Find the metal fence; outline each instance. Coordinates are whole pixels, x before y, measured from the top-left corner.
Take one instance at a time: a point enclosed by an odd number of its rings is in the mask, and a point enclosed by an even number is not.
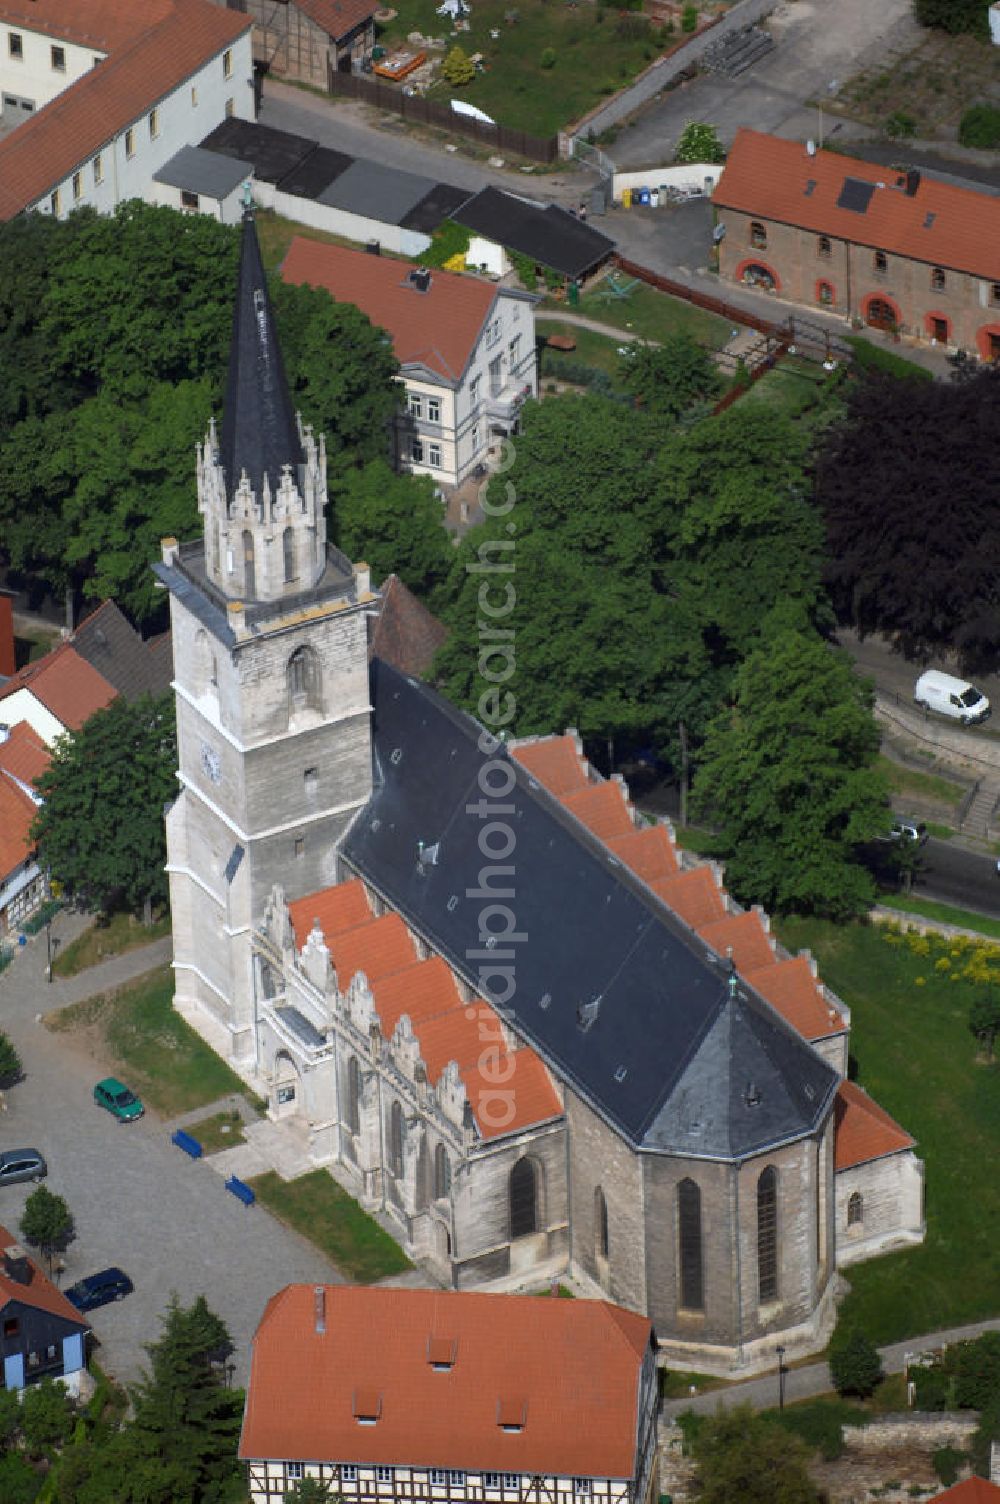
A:
[[[340,72],[330,67],[327,84],[331,94],[357,99],[376,108],[398,114],[405,119],[433,126],[474,139],[489,147],[545,163],[551,163],[558,158],[558,137],[541,138],[507,126],[486,123],[454,112],[447,106],[414,94],[406,94],[398,87],[361,75]]]

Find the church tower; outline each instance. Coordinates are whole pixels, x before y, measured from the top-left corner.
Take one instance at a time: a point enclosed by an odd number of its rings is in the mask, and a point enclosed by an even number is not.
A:
[[[213,419],[197,455],[197,487],[204,537],[188,544],[164,539],[156,576],[170,594],[180,791],[167,816],[167,845],[173,927],[176,1004],[221,1053],[239,1063],[253,1056],[251,933],[276,882],[291,899],[336,881],[336,842],[372,790],[366,614],[376,606],[365,565],[356,567],[326,540],[326,445],[292,410],[252,214],[244,212],[239,273],[221,436]]]

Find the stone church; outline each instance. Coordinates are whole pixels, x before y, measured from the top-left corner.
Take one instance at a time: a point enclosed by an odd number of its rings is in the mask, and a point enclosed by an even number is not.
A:
[[[848,1008],[818,980],[810,956],[785,953],[760,910],[743,911],[725,894],[721,871],[681,853],[669,825],[638,814],[621,779],[601,780],[573,735],[504,743],[415,679],[368,653],[381,601],[367,574],[326,540],[326,448],[292,411],[252,218],[246,215],[222,431],[212,421],[196,461],[202,538],[164,541],[158,579],[170,593],[181,790],[166,816],[177,1006],[302,1142],[444,1284],[458,1288],[534,1289],[568,1271],[586,1288],[651,1316],[666,1361],[696,1369],[743,1373],[822,1347],[832,1324],[839,1266],[923,1238],[923,1169],[910,1137],[847,1077]]]

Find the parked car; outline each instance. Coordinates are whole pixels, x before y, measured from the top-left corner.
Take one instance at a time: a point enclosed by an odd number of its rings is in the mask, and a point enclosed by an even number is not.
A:
[[[38,1182],[47,1176],[47,1164],[40,1152],[33,1148],[23,1148],[0,1152],[0,1185],[32,1181]]]
[[[144,1109],[141,1100],[117,1079],[110,1077],[104,1079],[95,1086],[93,1094],[96,1102],[109,1111],[121,1122],[133,1121],[143,1115]]]
[[[907,820],[898,820],[893,823],[890,839],[896,842],[914,842],[920,845],[926,843],[928,836],[926,825],[922,822],[918,822]]]
[[[82,1312],[90,1311],[109,1303],[120,1300],[133,1291],[134,1287],[129,1277],[119,1267],[113,1266],[81,1280],[64,1291],[66,1297],[75,1308]]]
[[[966,681],[937,670],[926,670],[917,680],[913,696],[917,705],[966,724],[982,721],[990,714],[990,701],[977,689]]]

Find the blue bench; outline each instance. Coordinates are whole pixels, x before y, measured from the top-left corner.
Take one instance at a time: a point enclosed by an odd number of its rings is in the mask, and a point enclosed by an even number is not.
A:
[[[201,1158],[203,1154],[202,1145],[195,1138],[181,1130],[176,1130],[171,1136],[171,1142],[181,1149],[193,1159]]]
[[[253,1205],[256,1199],[254,1190],[241,1180],[234,1176],[230,1176],[225,1182],[225,1188],[233,1194],[247,1206]]]

